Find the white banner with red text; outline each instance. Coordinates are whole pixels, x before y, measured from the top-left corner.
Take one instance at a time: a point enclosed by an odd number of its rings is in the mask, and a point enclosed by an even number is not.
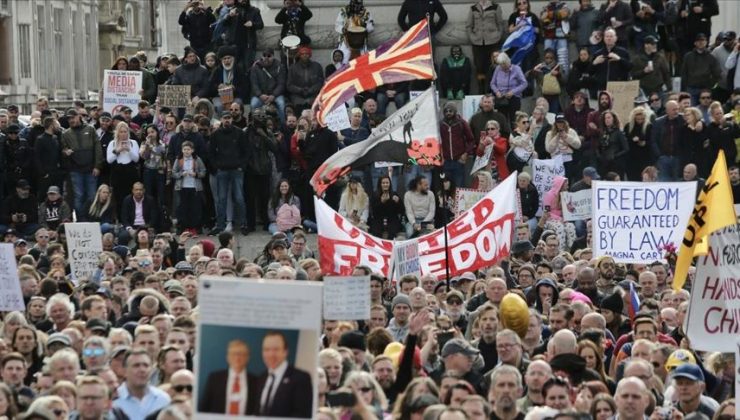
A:
[[[493,265],[509,253],[516,215],[516,176],[510,176],[466,211],[461,214],[447,225],[449,261],[449,275],[453,276]],[[374,271],[390,276],[390,269],[395,241],[381,239],[359,229],[332,209],[321,199],[315,198],[319,237],[318,242],[321,268],[324,275],[349,276],[356,265],[367,265]],[[440,228],[417,239],[421,275],[430,274],[442,279],[446,273],[444,229]]]

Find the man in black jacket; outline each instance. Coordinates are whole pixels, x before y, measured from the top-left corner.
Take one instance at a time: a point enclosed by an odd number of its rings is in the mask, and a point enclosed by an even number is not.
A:
[[[7,197],[3,202],[0,208],[0,231],[4,232],[11,228],[18,232],[20,237],[26,237],[31,238],[35,232],[39,228],[38,221],[38,205],[35,197],[31,194],[29,181],[22,179],[15,184],[15,192]]]
[[[605,90],[606,86],[609,81],[625,81],[629,80],[629,73],[632,67],[629,52],[624,48],[617,45],[617,34],[615,30],[610,28],[604,31],[604,47],[598,50],[594,55],[595,58],[592,63],[592,72],[597,80],[597,90]]]
[[[262,58],[256,62],[253,69],[250,73],[251,89],[251,99],[250,103],[252,110],[270,104],[275,104],[277,108],[279,118],[281,122],[285,122],[285,113],[284,115],[285,103],[284,95],[285,89],[285,81],[286,75],[280,62],[274,58],[274,49],[268,48],[263,51]]]
[[[245,133],[234,126],[232,116],[229,111],[223,111],[221,121],[223,125],[212,134],[209,145],[210,160],[216,170],[217,200],[216,208],[217,212],[217,221],[216,228],[209,234],[216,235],[225,230],[230,231],[232,224],[226,225],[227,199],[229,192],[233,194],[234,216],[233,224],[240,226],[242,234],[248,234],[244,214],[245,202],[243,194],[244,174],[244,168],[248,159],[248,144]]]
[[[158,207],[154,199],[150,196],[145,194],[145,189],[143,183],[137,182],[133,184],[132,193],[124,198],[121,208],[121,212],[119,220],[124,228],[119,234],[119,244],[126,245],[135,234],[136,230],[140,228],[156,228],[158,221]]]
[[[430,29],[432,34],[436,34],[446,23],[448,18],[446,11],[440,0],[405,0],[402,5],[397,18],[398,24],[403,31],[407,31],[413,26],[429,15],[430,19]],[[434,19],[435,14],[439,17],[435,23]]]
[[[34,150],[34,164],[37,175],[37,191],[47,191],[50,186],[54,185],[63,189],[65,174],[62,165],[62,160],[60,139],[57,132],[55,121],[52,117],[48,117],[43,120],[44,133],[37,138]]]
[[[277,144],[272,134],[266,128],[266,113],[259,108],[252,111],[252,125],[248,127],[246,131],[249,151],[246,169],[247,175],[245,179],[245,197],[249,198],[246,209],[247,231],[254,231],[256,226],[256,217],[258,213],[264,225],[264,231],[268,230],[269,221],[267,215],[268,202],[270,198],[270,177],[272,170],[270,155],[277,153]]]
[[[205,55],[210,50],[212,33],[211,26],[215,21],[215,17],[210,7],[206,8],[204,4],[203,0],[192,0],[187,3],[185,8],[179,17],[178,22],[182,27],[181,31],[184,37],[190,41],[190,45],[197,53],[202,63],[205,62]]]
[[[307,164],[307,172],[302,186],[299,190],[304,194],[296,193],[301,200],[303,216],[311,220],[315,220],[314,215],[314,210],[311,187],[308,185],[308,181],[323,163],[338,150],[337,137],[335,133],[326,127],[322,127],[315,121],[313,121],[311,130],[304,139],[298,141],[298,146]],[[325,198],[326,202],[334,208],[338,208],[339,202],[338,188],[334,185],[327,190]]]

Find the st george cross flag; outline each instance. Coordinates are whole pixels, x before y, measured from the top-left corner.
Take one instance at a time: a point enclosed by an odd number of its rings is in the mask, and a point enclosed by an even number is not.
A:
[[[313,175],[310,182],[317,194],[321,196],[327,188],[351,170],[371,163],[381,161],[417,165],[433,165],[440,166],[442,162],[439,140],[439,126],[434,87],[429,89],[394,113],[373,130],[369,138],[349,146],[337,152],[324,162]]]
[[[358,94],[385,84],[422,79],[434,79],[434,71],[430,32],[427,19],[424,19],[407,31],[398,40],[391,40],[382,44],[377,48],[352,60],[332,75],[324,84],[313,105],[317,122],[324,127],[326,115]]]

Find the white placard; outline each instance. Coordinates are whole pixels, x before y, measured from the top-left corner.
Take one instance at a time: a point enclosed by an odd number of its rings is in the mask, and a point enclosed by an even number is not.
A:
[[[323,309],[324,319],[329,320],[366,320],[370,318],[370,309],[371,305],[370,294],[370,276],[354,277],[329,277],[324,277],[323,299]]]
[[[545,160],[537,159],[532,160],[533,176],[533,180],[532,182],[538,191],[539,199],[539,207],[537,212],[537,216],[541,215],[543,206],[543,200],[546,193],[551,190],[555,176],[565,176],[565,171],[563,163],[562,156],[559,155],[554,158]]]
[[[15,256],[14,248],[13,244],[3,242],[0,246],[0,311],[25,311],[24,301],[19,281]]]
[[[462,116],[466,121],[470,121],[471,117],[479,110],[479,106],[482,96],[483,95],[468,95],[463,98],[462,104]]]
[[[338,132],[351,126],[348,111],[345,106],[339,106],[330,113],[326,115],[325,121],[329,129],[335,132]]]
[[[488,191],[479,190],[468,188],[455,188],[455,202],[453,208],[453,213],[457,216],[469,209],[477,202],[488,194]]]
[[[100,223],[64,223],[65,231],[69,254],[71,273],[71,277],[74,283],[78,284],[80,280],[91,278],[98,268],[98,259],[103,250]]]
[[[311,418],[317,407],[316,368],[318,364],[319,334],[321,323],[321,312],[322,284],[317,282],[252,280],[206,276],[201,276],[198,297],[199,309],[195,369],[196,375],[195,396],[197,403],[195,419],[224,419],[227,412],[226,391],[230,368],[226,356],[231,346],[247,347],[246,373],[250,395],[262,395],[268,383],[269,371],[287,361],[288,366],[279,385],[267,416],[261,416],[261,400],[249,403],[241,415],[227,418],[257,418],[272,417]]]
[[[565,221],[586,220],[592,218],[592,193],[590,189],[573,192],[561,192],[561,203],[563,218]]]
[[[493,150],[494,144],[492,143],[485,147],[483,156],[478,156],[477,155],[470,173],[472,175],[479,170],[486,167],[489,164]]]
[[[616,262],[629,263],[644,263],[663,259],[663,248],[669,244],[679,247],[696,198],[696,182],[647,183],[632,182],[592,181],[593,235],[594,258],[605,255],[612,256]]]
[[[138,104],[141,100],[140,92],[142,88],[142,73],[138,71],[110,70],[104,70],[103,91],[103,110],[109,112],[114,115],[119,112],[121,107],[126,106],[130,108],[133,116],[138,115]]]
[[[740,269],[740,261],[738,251],[740,225],[726,227],[711,234],[709,240],[709,253],[705,256],[699,256],[697,260],[697,268],[692,285],[691,296],[686,317],[685,331],[693,349],[703,351],[736,352],[734,341],[726,338],[740,334],[740,292],[735,288],[725,289],[726,278],[734,278],[737,285]]]
[[[394,243],[393,254],[393,262],[395,269],[395,279],[400,279],[403,275],[412,274],[418,277],[421,276],[418,239],[415,238],[410,240]]]

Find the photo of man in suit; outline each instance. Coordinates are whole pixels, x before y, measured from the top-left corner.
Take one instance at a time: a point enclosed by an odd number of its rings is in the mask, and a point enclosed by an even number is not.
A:
[[[313,390],[309,374],[288,364],[288,344],[284,335],[279,332],[269,332],[263,337],[262,348],[262,356],[267,372],[260,378],[259,411],[259,416],[278,417],[305,418],[312,417],[312,404]]]
[[[203,412],[236,415],[257,415],[259,404],[259,382],[258,377],[247,372],[247,366],[249,361],[250,351],[248,344],[241,340],[236,339],[229,342],[226,357],[229,368],[211,373],[207,380],[204,393],[199,405],[199,411]]]

